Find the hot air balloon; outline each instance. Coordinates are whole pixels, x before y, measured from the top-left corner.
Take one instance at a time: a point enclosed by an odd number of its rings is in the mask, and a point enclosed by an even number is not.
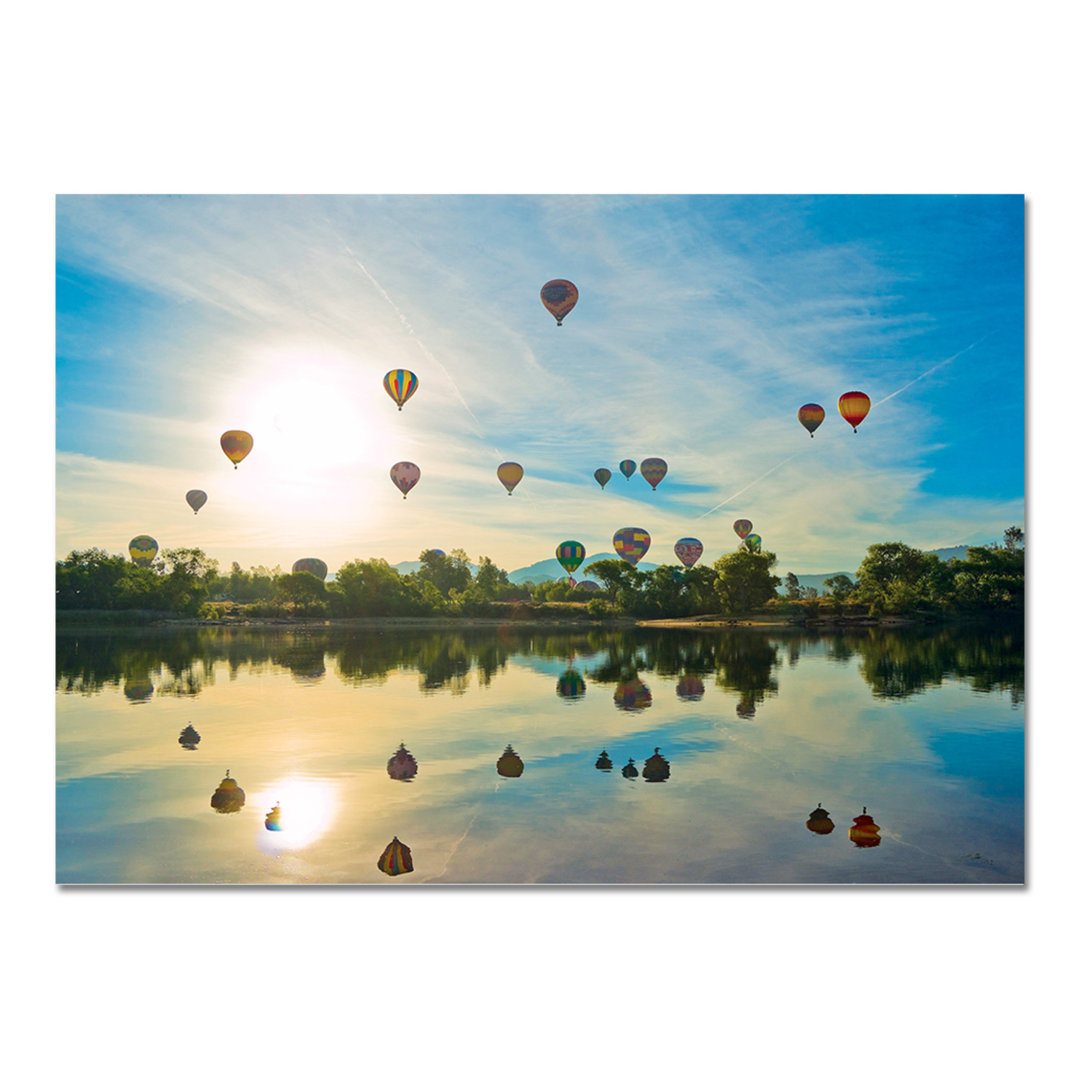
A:
[[[652,702],[651,690],[636,676],[617,685],[613,697],[614,703],[617,709],[632,712],[639,712],[651,706]]]
[[[670,777],[670,764],[660,753],[659,746],[654,749],[654,755],[647,759],[643,767],[642,774],[645,782],[664,782]]]
[[[853,428],[853,432],[857,434],[857,427],[867,415],[871,407],[870,398],[864,393],[857,391],[844,393],[839,399],[838,408],[841,415]]]
[[[416,484],[420,478],[420,469],[414,463],[403,461],[396,464],[390,468],[390,476],[392,481],[403,494],[403,498],[407,498],[407,494]]]
[[[744,519],[739,519],[734,523],[733,528],[740,540],[745,539],[752,531],[753,527],[751,521]]]
[[[611,771],[613,764],[607,754],[606,749],[602,750],[595,764],[595,768],[602,771]]]
[[[745,542],[750,548],[752,552],[756,553],[760,551],[762,539],[757,533],[752,533],[745,538]]]
[[[129,544],[129,554],[133,562],[140,565],[149,565],[156,556],[158,549],[157,541],[152,537],[144,534],[134,537]]]
[[[626,779],[635,779],[639,774],[634,764],[634,759],[630,758],[626,766],[623,767],[622,774]]]
[[[306,572],[311,574],[321,580],[325,580],[328,572],[327,564],[323,560],[316,558],[303,558],[294,562],[292,566],[292,573]]]
[[[389,876],[395,876],[406,873],[412,872],[414,868],[410,848],[404,844],[395,836],[389,844],[377,862],[377,868]]]
[[[635,527],[626,527],[617,531],[613,537],[614,551],[625,561],[633,566],[644,556],[650,547],[651,541],[649,533],[643,529]]]
[[[253,438],[249,433],[239,430],[231,430],[225,432],[219,440],[223,451],[234,464],[234,469],[249,454],[253,446]]]
[[[806,823],[806,828],[813,833],[820,835],[827,835],[832,832],[835,826],[829,817],[829,811],[822,809],[820,802],[816,809],[812,810]]]
[[[813,437],[813,433],[823,421],[825,416],[825,411],[822,406],[814,403],[809,403],[802,406],[798,411],[798,420],[810,434],[811,439]]]
[[[193,751],[197,749],[197,745],[201,741],[201,737],[194,727],[189,723],[181,732],[177,742],[186,750]]]
[[[410,781],[417,775],[418,765],[414,756],[408,752],[402,743],[399,748],[389,760],[387,766],[387,772],[392,779],[406,782]]]
[[[668,471],[668,465],[663,459],[656,457],[651,457],[641,461],[640,468],[641,474],[654,491]]]
[[[552,279],[541,288],[540,295],[543,305],[556,319],[558,327],[562,325],[562,321],[574,307],[578,299],[578,290],[572,282],[564,279]]]
[[[619,463],[619,469],[628,481],[635,471],[636,467],[636,462],[630,459],[625,459]]]
[[[418,387],[418,377],[411,371],[404,369],[395,369],[386,373],[383,380],[384,389],[401,411],[403,405],[412,395]]]
[[[584,592],[596,592],[601,591],[601,586],[597,582],[590,580],[583,580],[578,582],[576,588]]]
[[[521,777],[524,767],[523,762],[509,744],[496,764],[498,775],[505,777]]]
[[[594,471],[594,477],[603,490],[612,475],[609,469],[602,467]]]
[[[676,687],[676,694],[681,700],[694,701],[701,700],[705,691],[704,683],[699,677],[692,675],[682,675],[678,681]]]
[[[675,553],[684,566],[690,568],[697,562],[703,552],[703,545],[700,540],[686,537],[677,541],[674,546]]]
[[[865,805],[862,814],[857,816],[853,820],[853,825],[849,829],[849,838],[858,848],[875,847],[881,844],[880,827],[874,823],[873,817],[867,814]]]
[[[220,783],[211,799],[211,807],[216,811],[223,814],[237,812],[244,806],[246,796],[235,780],[231,778],[227,769],[226,776]]]
[[[575,700],[583,696],[586,691],[586,684],[579,672],[570,668],[559,677],[556,688],[557,695],[564,699]]]
[[[506,489],[509,495],[521,480],[524,472],[523,467],[519,464],[515,462],[504,462],[497,468],[497,474],[500,481]]]
[[[203,490],[193,489],[187,492],[185,497],[188,504],[197,515],[198,510],[207,502],[207,495]]]
[[[269,831],[281,831],[283,827],[281,819],[281,812],[280,803],[276,803],[272,809],[267,814],[265,820],[265,828]]]
[[[568,540],[558,545],[555,550],[556,557],[559,563],[568,574],[572,574],[581,564],[585,557],[585,548],[580,542]]]

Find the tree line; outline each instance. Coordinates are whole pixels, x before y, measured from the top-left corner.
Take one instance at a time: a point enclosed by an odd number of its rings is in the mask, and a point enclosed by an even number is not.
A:
[[[383,559],[353,560],[344,564],[329,583],[305,571],[295,573],[259,566],[245,570],[235,561],[227,574],[199,548],[166,549],[147,566],[97,548],[75,551],[55,565],[57,611],[150,611],[213,619],[231,615],[262,616],[348,617],[505,614],[507,604],[517,612],[538,612],[573,604],[594,617],[625,615],[647,618],[711,615],[738,617],[768,611],[805,619],[849,615],[933,615],[1023,612],[1025,555],[1022,529],[1006,529],[1003,544],[967,548],[966,558],[946,561],[897,541],[870,545],[853,581],[844,574],[825,580],[823,593],[799,585],[797,576],[789,573],[783,582],[773,571],[778,556],[743,545],[711,563],[688,568],[664,565],[645,572],[619,559],[597,560],[581,572],[600,586],[590,593],[563,580],[517,585],[486,555],[475,566],[463,550],[421,552],[419,569],[401,574]]]

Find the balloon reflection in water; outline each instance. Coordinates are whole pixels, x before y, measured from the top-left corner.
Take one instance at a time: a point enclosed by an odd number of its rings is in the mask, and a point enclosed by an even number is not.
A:
[[[265,828],[269,831],[281,831],[283,827],[281,819],[281,814],[280,803],[276,803],[274,807],[267,813],[265,821]]]
[[[237,812],[245,805],[245,793],[238,785],[235,779],[231,778],[227,769],[226,776],[221,782],[211,798],[211,807],[219,813],[224,814]]]
[[[655,747],[653,756],[647,759],[644,765],[642,774],[645,782],[664,782],[670,777],[670,764],[660,753],[660,747]]]
[[[261,834],[260,849],[270,852],[302,848],[320,838],[330,826],[336,814],[337,806],[334,782],[294,776],[278,781],[252,796],[256,806],[272,808],[267,815],[267,831],[273,835]]]
[[[622,772],[623,777],[632,780],[636,778],[639,774],[637,769],[634,764],[634,759],[630,758],[627,765],[623,767]]]
[[[753,719],[756,714],[756,705],[752,698],[743,698],[736,705],[736,715],[743,719]]]
[[[181,732],[178,741],[181,746],[186,750],[194,751],[202,738],[190,723]]]
[[[703,681],[698,676],[684,675],[678,681],[676,688],[676,694],[680,699],[688,701],[697,701],[702,699],[705,689]]]
[[[406,782],[410,781],[417,775],[418,765],[414,756],[408,752],[402,742],[399,748],[389,760],[387,764],[387,772],[392,779]]]
[[[820,835],[827,835],[832,832],[835,826],[829,817],[829,812],[821,808],[821,803],[819,803],[816,809],[812,810],[806,823],[806,828],[813,833]]]
[[[413,872],[413,863],[410,848],[402,842],[395,836],[387,846],[377,863],[378,869],[389,876],[393,876]]]
[[[511,745],[508,745],[496,765],[497,772],[504,777],[519,777],[523,774],[524,765],[521,759],[513,749]]]
[[[881,844],[880,827],[874,823],[873,817],[867,814],[865,805],[862,814],[857,816],[853,820],[853,825],[849,829],[849,838],[858,848],[875,847]]]
[[[638,677],[619,683],[614,692],[614,705],[619,709],[632,712],[639,712],[651,706],[652,698],[650,690]]]
[[[586,690],[586,684],[580,673],[573,669],[569,669],[559,677],[556,688],[557,695],[564,699],[575,700],[583,696]]]
[[[154,687],[148,675],[139,677],[125,679],[124,686],[124,695],[134,703],[141,703],[146,701],[153,695]]]
[[[602,771],[611,771],[613,764],[605,750],[602,750],[595,764],[595,768]]]

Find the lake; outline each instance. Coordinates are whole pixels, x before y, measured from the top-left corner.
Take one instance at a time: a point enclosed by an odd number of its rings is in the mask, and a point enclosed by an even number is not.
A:
[[[1022,622],[1003,626],[872,627],[842,632],[638,629],[565,631],[518,627],[374,631],[343,627],[63,630],[57,633],[56,785],[56,878],[61,883],[453,884],[1016,884],[1024,881],[1024,642]]]

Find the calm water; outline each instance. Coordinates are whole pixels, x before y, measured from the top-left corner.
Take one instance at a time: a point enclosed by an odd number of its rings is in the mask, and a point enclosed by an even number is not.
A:
[[[393,888],[425,883],[1016,883],[1024,880],[1024,631],[1012,629],[865,630],[840,634],[660,631],[557,633],[522,629],[378,632],[333,629],[62,632],[57,637],[57,881],[65,883],[371,883]],[[412,779],[392,779],[387,764],[402,743],[417,765]],[[381,869],[408,865],[394,838],[408,847],[413,871],[390,876]],[[813,832],[806,824],[819,803],[829,816]],[[864,808],[877,827],[848,831]],[[228,772],[243,792],[243,806],[222,782]],[[605,750],[614,768],[595,767]],[[623,777],[631,758],[638,775]]]

